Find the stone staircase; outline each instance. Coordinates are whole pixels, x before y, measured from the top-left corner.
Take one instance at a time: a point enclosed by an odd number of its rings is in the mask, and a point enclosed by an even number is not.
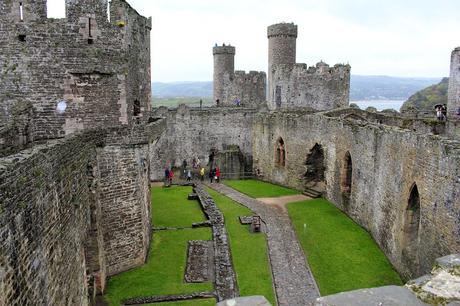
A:
[[[305,187],[304,191],[301,193],[309,197],[313,198],[317,198],[321,197],[323,193],[322,192],[311,188]]]

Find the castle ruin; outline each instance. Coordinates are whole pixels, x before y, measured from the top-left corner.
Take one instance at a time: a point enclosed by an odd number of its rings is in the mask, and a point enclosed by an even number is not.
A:
[[[283,23],[268,27],[269,53],[268,77],[262,72],[242,72],[234,70],[235,46],[214,46],[214,100],[219,100],[219,107],[201,108],[180,107],[151,109],[150,68],[150,40],[151,20],[141,16],[123,0],[112,0],[107,15],[107,0],[66,0],[66,19],[47,19],[46,0],[4,0],[0,5],[0,39],[0,83],[0,279],[0,305],[87,305],[93,303],[95,295],[104,291],[106,278],[144,263],[150,241],[150,204],[149,181],[161,180],[165,164],[179,168],[183,160],[200,159],[205,165],[214,152],[219,163],[236,177],[255,172],[264,180],[302,190],[308,188],[316,189],[369,232],[401,275],[406,278],[417,277],[429,271],[435,258],[460,251],[460,123],[451,116],[448,122],[438,122],[397,113],[364,111],[348,106],[350,66],[341,64],[331,67],[321,62],[311,67],[296,63],[297,25]],[[449,113],[453,114],[460,105],[459,52],[457,48],[453,53],[449,97]]]

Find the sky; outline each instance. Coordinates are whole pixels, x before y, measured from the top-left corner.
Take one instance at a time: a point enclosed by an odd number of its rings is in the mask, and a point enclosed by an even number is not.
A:
[[[268,56],[267,26],[281,22],[293,22],[298,25],[297,52],[297,62],[314,65],[321,60],[331,65],[338,63],[350,63],[352,74],[401,76],[406,77],[441,77],[449,75],[450,53],[455,47],[460,46],[460,1],[454,0],[232,0],[126,0],[142,15],[153,18],[153,28],[151,34],[152,80],[160,82],[191,81],[212,81],[213,67],[212,47],[216,44],[230,44],[236,47],[235,70],[246,70],[267,71]],[[64,0],[48,0],[48,17],[64,17]]]

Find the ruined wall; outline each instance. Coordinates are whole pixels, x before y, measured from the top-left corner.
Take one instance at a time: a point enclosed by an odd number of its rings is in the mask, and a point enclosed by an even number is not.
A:
[[[151,180],[162,180],[164,176],[164,170],[166,166],[180,167],[184,158],[190,167],[194,158],[199,159],[202,165],[207,166],[212,148],[218,152],[226,150],[228,146],[235,145],[239,147],[245,160],[247,172],[252,170],[252,135],[251,130],[253,117],[255,113],[255,109],[243,108],[228,108],[194,109],[182,105],[177,109],[173,109],[169,110],[163,107],[154,110],[153,116],[164,116],[166,119],[167,127],[165,132],[150,152],[151,158]]]
[[[328,110],[348,106],[350,85],[350,65],[337,65],[330,67],[324,63],[319,63],[314,67],[308,67],[304,64],[288,65],[279,65],[273,68],[272,73],[272,81],[273,99],[269,101],[269,109],[304,107],[309,107],[318,110]]]
[[[264,72],[260,72],[252,71],[248,73],[241,71],[237,71],[234,73],[228,74],[224,74],[223,79],[223,87],[220,106],[237,106],[237,100],[240,101],[240,105],[244,107],[257,107],[266,103],[266,76]]]
[[[460,148],[457,142],[446,140],[438,136],[418,134],[406,129],[382,125],[366,124],[356,121],[297,112],[284,112],[267,115],[258,115],[255,119],[253,134],[254,167],[260,169],[266,180],[300,189],[304,189],[307,156],[316,143],[321,145],[324,151],[325,181],[326,197],[368,230],[399,272],[406,277],[415,277],[429,271],[432,261],[437,257],[460,251],[460,217],[459,176]],[[416,238],[408,242],[404,232],[405,216],[407,212],[409,195],[415,182],[420,195],[420,221]],[[347,197],[342,188],[345,164],[345,157],[347,152],[351,154],[352,166],[351,194]],[[286,167],[275,166],[275,147],[280,136],[284,141],[286,152]]]
[[[146,111],[150,109],[149,32],[151,27],[150,21],[139,15],[123,0],[112,1],[111,10],[111,24],[107,19],[107,1],[74,0],[66,2],[67,19],[46,19],[46,1],[22,1],[10,0],[0,7],[0,40],[4,42],[0,47],[0,129],[7,128],[11,131],[17,130],[18,136],[27,135],[27,142],[61,137],[79,130],[129,124],[133,121],[134,103],[138,99],[140,109]],[[31,112],[29,126],[17,128],[17,109]],[[23,11],[35,10],[40,13],[31,16],[25,12],[21,22],[19,6],[22,2]],[[57,110],[57,104],[64,100],[67,108],[61,114]],[[7,136],[0,141],[12,143],[11,136]]]
[[[0,160],[0,194],[2,195],[0,205],[0,293],[0,305],[88,305],[88,286],[87,278],[93,271],[90,267],[98,267],[104,261],[99,251],[98,234],[89,236],[93,226],[98,227],[97,220],[90,218],[91,206],[97,206],[92,191],[98,188],[94,183],[92,175],[88,170],[95,164],[96,146],[102,137],[97,134],[88,134],[61,141],[57,141],[30,149]]]

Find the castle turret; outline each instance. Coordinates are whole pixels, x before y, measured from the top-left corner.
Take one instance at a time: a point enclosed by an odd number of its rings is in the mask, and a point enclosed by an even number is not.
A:
[[[9,19],[19,22],[31,22],[43,20],[47,20],[47,0],[5,0],[0,3],[0,17],[6,17]]]
[[[275,95],[275,89],[273,86],[273,82],[272,77],[274,68],[279,65],[295,65],[296,61],[296,42],[298,30],[297,31],[297,26],[292,23],[280,23],[269,26],[267,33],[269,41],[268,77],[268,89],[269,87],[268,96],[268,101],[273,102]]]
[[[450,77],[449,81],[448,94],[448,111],[451,117],[456,117],[457,110],[460,106],[460,47],[453,50],[451,58]]]
[[[218,98],[220,102],[223,101],[225,85],[224,82],[224,77],[226,74],[231,75],[234,73],[234,67],[235,47],[231,46],[226,46],[225,44],[221,46],[216,45],[213,49],[214,61],[213,93],[215,102]]]

